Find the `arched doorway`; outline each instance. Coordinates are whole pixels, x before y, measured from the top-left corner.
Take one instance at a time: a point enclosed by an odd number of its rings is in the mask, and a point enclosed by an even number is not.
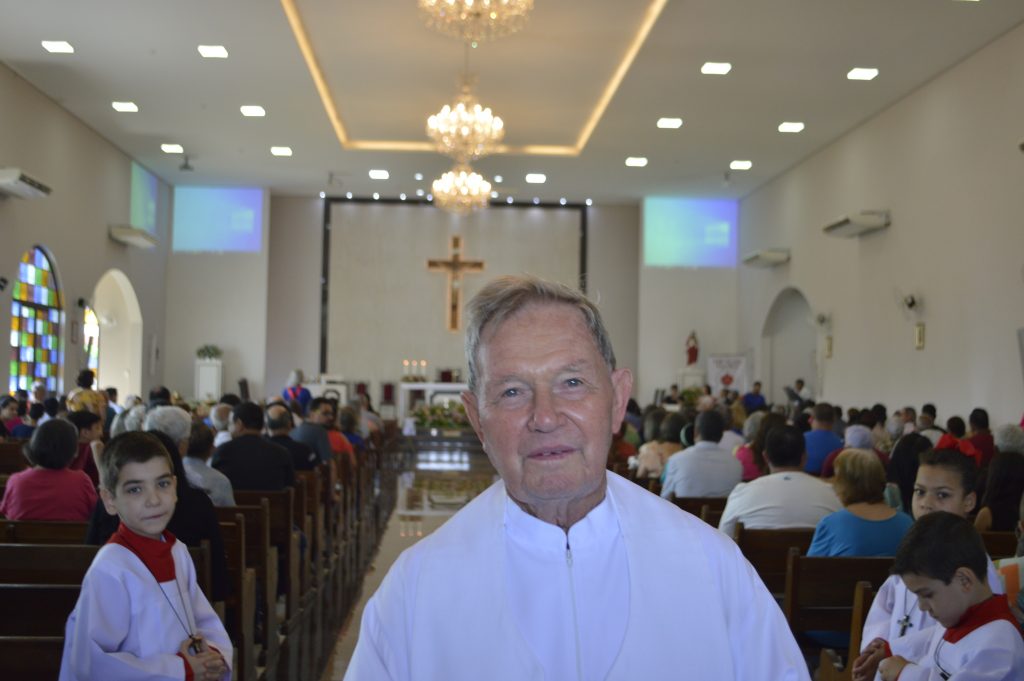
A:
[[[779,293],[772,305],[764,323],[762,334],[762,358],[767,370],[766,381],[769,402],[788,403],[784,387],[791,386],[797,378],[803,378],[813,395],[818,396],[819,391],[816,356],[817,348],[817,334],[812,309],[805,296],[796,288],[787,288]]]
[[[93,308],[99,323],[99,346],[97,375],[101,377],[102,384],[99,388],[116,387],[121,399],[128,394],[141,394],[143,358],[143,323],[140,306],[132,284],[124,273],[116,269],[110,269],[99,280],[93,293]]]

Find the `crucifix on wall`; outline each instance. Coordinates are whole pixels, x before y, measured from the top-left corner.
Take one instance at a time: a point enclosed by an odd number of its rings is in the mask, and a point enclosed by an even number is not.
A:
[[[484,261],[462,260],[462,237],[458,235],[452,235],[450,241],[450,256],[448,260],[441,260],[431,259],[427,261],[428,270],[432,272],[447,272],[448,284],[446,292],[447,328],[451,331],[459,331],[461,319],[461,291],[463,275],[469,273],[476,273],[484,271]]]

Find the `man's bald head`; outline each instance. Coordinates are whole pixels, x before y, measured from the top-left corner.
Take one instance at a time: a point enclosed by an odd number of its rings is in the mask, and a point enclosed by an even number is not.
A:
[[[265,415],[267,429],[273,434],[287,434],[292,428],[292,416],[290,410],[284,405],[279,403],[275,403],[268,406]]]

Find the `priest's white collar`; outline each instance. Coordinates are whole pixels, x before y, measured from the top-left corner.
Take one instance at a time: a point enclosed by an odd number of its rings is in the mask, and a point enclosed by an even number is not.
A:
[[[601,502],[584,517],[569,528],[568,533],[558,526],[544,521],[527,513],[505,491],[504,525],[508,538],[519,544],[527,545],[538,551],[552,552],[564,557],[567,544],[575,551],[613,542],[620,533],[618,518],[609,485]]]

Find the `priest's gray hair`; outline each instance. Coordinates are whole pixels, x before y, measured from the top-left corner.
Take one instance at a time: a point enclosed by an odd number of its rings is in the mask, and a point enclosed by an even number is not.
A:
[[[188,441],[191,433],[192,423],[191,416],[184,410],[179,407],[171,406],[160,406],[150,411],[146,416],[144,430],[148,432],[153,431],[160,431],[172,439],[177,446]]]
[[[1024,431],[1020,426],[1008,424],[996,428],[993,432],[994,445],[1000,453],[1012,452],[1024,455]]]
[[[476,392],[479,375],[477,357],[483,333],[487,327],[498,325],[528,305],[536,303],[553,303],[564,304],[574,307],[580,311],[609,370],[615,370],[616,362],[612,345],[596,305],[582,293],[563,284],[545,280],[532,276],[502,276],[488,283],[467,305],[467,324],[465,349],[469,372],[469,390]]]

